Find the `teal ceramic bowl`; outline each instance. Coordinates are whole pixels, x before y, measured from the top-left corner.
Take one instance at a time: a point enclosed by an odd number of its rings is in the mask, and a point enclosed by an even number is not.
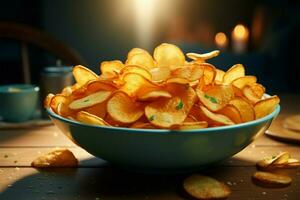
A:
[[[147,129],[120,128],[118,127],[103,127],[83,124],[62,117],[49,110],[48,111],[50,117],[59,129],[77,144],[93,155],[108,161],[116,166],[127,169],[143,172],[166,173],[188,172],[200,169],[228,158],[242,150],[254,140],[254,138],[268,129],[272,121],[279,114],[280,108],[278,105],[275,111],[263,118],[249,122],[235,125],[194,130],[177,131],[171,130]]]
[[[39,87],[35,86],[36,85],[24,84],[10,84],[12,85],[8,85],[0,86],[0,115],[3,119],[4,121],[13,122],[20,122],[25,121],[31,118],[35,111],[37,107],[37,105],[39,98]]]

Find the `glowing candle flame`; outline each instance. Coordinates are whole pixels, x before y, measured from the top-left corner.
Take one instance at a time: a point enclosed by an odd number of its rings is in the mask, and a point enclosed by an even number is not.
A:
[[[242,53],[246,51],[247,49],[248,42],[249,38],[249,29],[245,26],[241,24],[237,24],[239,25],[236,25],[232,32],[232,44],[233,50],[237,53]]]
[[[241,24],[237,24],[239,25],[236,25],[233,31],[233,38],[238,39],[248,39],[249,35],[249,31],[248,28]]]

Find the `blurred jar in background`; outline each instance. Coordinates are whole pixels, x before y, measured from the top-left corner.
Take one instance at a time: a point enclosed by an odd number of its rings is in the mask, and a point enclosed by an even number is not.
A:
[[[56,94],[61,92],[61,91],[64,87],[72,85],[74,81],[72,73],[72,66],[48,66],[44,68],[40,74],[40,85],[41,97],[42,117],[47,117],[47,115],[44,109],[43,108],[43,101],[47,94],[51,93]]]

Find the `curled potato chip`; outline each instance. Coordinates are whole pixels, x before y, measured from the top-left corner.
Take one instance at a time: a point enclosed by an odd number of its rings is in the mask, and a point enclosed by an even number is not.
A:
[[[169,67],[176,66],[181,66],[185,64],[185,57],[182,51],[176,46],[172,44],[164,43],[155,48],[154,53],[154,58],[159,66],[165,66]]]
[[[71,86],[69,86],[65,87],[62,91],[61,94],[65,96],[69,96],[72,95],[73,90]]]
[[[85,86],[86,90],[85,93],[88,95],[95,92],[102,90],[109,91],[114,91],[116,90],[116,86],[112,83],[101,80],[95,80],[93,81],[89,81],[91,82],[87,83],[86,88]]]
[[[45,108],[49,108],[50,106],[50,104],[52,99],[55,95],[51,93],[49,93],[45,98],[43,103]]]
[[[98,75],[97,75],[93,72],[87,68],[83,66],[79,65],[78,65],[73,68],[73,75],[77,83],[81,86],[82,86],[88,82],[92,80],[94,80],[98,78]]]
[[[107,101],[100,103],[84,109],[84,111],[88,112],[89,113],[97,116],[103,119],[105,118],[107,111]]]
[[[229,187],[223,183],[218,181],[217,180],[206,176],[195,174],[186,178],[183,183],[183,186],[186,192],[192,196],[198,199],[224,199],[228,197],[230,195],[231,191]]]
[[[185,78],[170,78],[166,80],[166,83],[172,83],[185,84],[189,84],[189,80]]]
[[[197,121],[195,122],[184,122],[180,124],[176,124],[171,126],[171,129],[176,130],[183,130],[200,129],[206,128],[208,127],[208,123],[205,121]]]
[[[127,66],[123,68],[120,72],[121,77],[129,73],[133,73],[138,74],[151,81],[152,80],[152,76],[150,72],[144,68],[143,68],[139,66],[131,65],[127,65]]]
[[[221,84],[223,82],[223,78],[225,74],[225,72],[223,70],[217,69],[216,70],[215,82],[218,84]]]
[[[97,116],[90,113],[83,111],[81,111],[77,113],[76,118],[78,121],[83,123],[92,125],[107,126],[111,126],[101,118]]]
[[[219,114],[221,114],[226,116],[232,120],[233,122],[237,124],[242,123],[242,120],[241,115],[238,109],[232,105],[229,104],[227,105],[220,110],[216,112]]]
[[[224,115],[214,113],[210,111],[205,107],[204,106],[200,106],[200,108],[203,113],[211,122],[211,124],[222,125],[231,125],[235,124],[231,119]]]
[[[279,104],[280,100],[279,99],[277,95],[270,97],[266,99],[261,100],[254,105],[255,114],[257,119],[261,118],[273,112],[278,104]]]
[[[267,157],[261,160],[256,164],[258,168],[262,170],[275,169],[279,165],[287,164],[288,163],[290,158],[291,158],[290,154],[287,152],[283,152],[277,155],[278,156],[273,156]]]
[[[232,81],[232,84],[236,87],[240,89],[243,89],[246,85],[250,85],[256,83],[257,79],[255,76],[242,76],[244,77],[240,77]]]
[[[100,66],[101,74],[106,74],[106,75],[110,74],[114,74],[119,73],[124,66],[124,64],[119,60],[114,60],[112,61],[105,61],[101,62]]]
[[[152,57],[149,53],[145,51],[141,51],[140,53],[135,52],[130,53],[129,56],[126,61],[126,65],[135,65],[140,66],[148,70],[155,67],[155,65],[154,61]]]
[[[156,85],[145,78],[141,75],[136,73],[128,73],[123,76],[123,80],[125,83],[124,85],[119,88],[119,90],[124,92],[130,96],[135,96],[139,90],[143,87],[144,88],[148,87],[150,88],[154,88],[158,86]]]
[[[159,127],[168,128],[175,124],[181,124],[185,119],[196,99],[196,95],[194,90],[190,87],[185,86],[180,84],[170,84],[167,86],[168,91],[173,91],[174,97],[167,99],[161,99],[153,102],[147,105],[145,109],[145,114],[151,124]]]
[[[166,80],[170,77],[171,71],[168,67],[155,67],[150,70],[150,72],[152,76],[152,81],[155,82],[161,82]]]
[[[230,104],[237,108],[241,115],[242,121],[245,122],[251,121],[255,119],[255,113],[253,108],[252,105],[243,99],[238,97],[235,98],[229,101],[229,105]]]
[[[217,111],[221,109],[227,105],[230,100],[234,97],[234,92],[231,86],[229,85],[215,85],[211,87],[206,91],[205,92],[198,89],[196,92],[201,103],[206,106],[206,107],[212,111]]]
[[[259,84],[254,84],[252,85],[246,85],[243,89],[243,95],[253,104],[254,104],[261,100],[262,95],[264,92],[264,87]]]
[[[60,113],[59,111],[61,110],[61,106],[64,106],[69,104],[69,100],[66,96],[59,94],[54,96],[51,99],[50,106],[53,111],[58,114]]]
[[[77,167],[78,163],[78,161],[74,155],[70,150],[66,149],[57,149],[53,151],[39,157],[32,161],[31,166],[36,168],[40,168],[59,167]]]
[[[109,98],[112,93],[111,91],[102,90],[100,91],[99,91],[84,97],[80,99],[77,99],[73,101],[69,104],[69,108],[74,110],[78,109],[82,109],[88,107],[101,103],[105,101]]]
[[[245,70],[243,65],[241,64],[235,64],[237,65],[233,65],[230,69],[226,71],[223,77],[223,83],[225,84],[229,84],[236,79],[241,77],[245,76]]]
[[[177,78],[183,78],[189,80],[189,82],[191,82],[199,79],[203,76],[204,70],[203,68],[198,65],[188,65],[176,69],[171,72],[171,76]]]
[[[186,56],[191,59],[196,61],[198,63],[203,63],[207,60],[212,58],[218,56],[220,52],[219,50],[216,50],[212,51],[208,53],[203,54],[193,53],[187,53]]]
[[[133,101],[126,93],[122,92],[116,92],[110,100],[108,101],[107,106],[107,111],[108,113],[113,119],[122,123],[132,123],[138,120],[144,113],[144,108],[142,104]]]
[[[160,90],[156,88],[147,88],[139,90],[137,94],[138,100],[143,101],[147,101],[152,100],[163,97],[166,98],[171,98],[172,96],[169,92],[164,90]]]
[[[212,65],[207,63],[203,63],[199,65],[202,66],[204,70],[203,74],[204,76],[203,75],[204,79],[204,83],[207,85],[213,83],[215,79],[217,71],[216,73],[216,71],[215,67]]]
[[[150,55],[146,50],[139,48],[134,48],[130,50],[127,55],[127,58],[129,58],[137,54],[142,53],[149,54]]]
[[[259,172],[255,172],[252,177],[255,183],[261,186],[266,187],[283,187],[287,186],[291,184],[292,180],[290,177],[283,175],[274,174],[274,173],[265,172],[257,171]]]

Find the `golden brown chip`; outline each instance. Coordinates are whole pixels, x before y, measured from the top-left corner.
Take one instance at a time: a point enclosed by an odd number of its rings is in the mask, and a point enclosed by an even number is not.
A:
[[[97,116],[103,119],[105,118],[107,111],[107,101],[100,103],[92,106],[85,109],[83,110],[89,113]]]
[[[238,88],[241,89],[243,89],[246,85],[250,85],[256,83],[257,79],[255,76],[242,76],[244,77],[240,77],[232,81],[232,85],[233,85]]]
[[[213,86],[212,86],[207,90],[205,92],[198,89],[196,91],[199,99],[202,104],[212,111],[217,111],[221,109],[227,105],[230,100],[234,98],[234,92],[233,88],[229,85],[215,85]]]
[[[280,100],[277,95],[270,97],[266,99],[261,100],[254,105],[254,107],[256,118],[257,119],[261,118],[268,115],[273,112],[278,104],[279,104]]]
[[[144,68],[148,70],[149,70],[155,67],[155,65],[154,61],[152,57],[148,52],[144,51],[139,53],[130,54],[130,58],[129,56],[126,61],[126,65],[136,65]]]
[[[203,75],[204,79],[204,83],[207,85],[213,83],[215,79],[216,75],[217,74],[216,69],[213,65],[207,63],[203,63],[199,65],[202,66],[204,70],[203,74],[204,76]]]
[[[53,111],[58,114],[64,117],[71,115],[71,111],[68,109],[68,105],[70,101],[67,97],[59,94],[57,95],[56,95],[51,99],[50,106]]]
[[[241,115],[242,121],[245,122],[251,121],[255,119],[255,113],[253,108],[251,104],[250,104],[242,98],[237,97],[233,99],[228,103],[230,104],[237,108]]]
[[[98,78],[98,75],[97,75],[93,72],[87,68],[83,66],[79,65],[78,65],[73,68],[73,75],[77,83],[81,86],[82,86],[88,82],[92,80],[94,80]]]
[[[154,100],[158,98],[164,97],[165,98],[170,98],[173,96],[167,91],[163,90],[159,90],[159,88],[143,88],[137,92],[137,99],[141,101],[149,101]]]
[[[131,128],[146,129],[156,129],[151,123],[147,122],[144,122],[138,121],[134,123],[129,127]]]
[[[116,92],[110,100],[108,101],[107,106],[107,111],[110,116],[115,120],[122,123],[132,123],[138,120],[144,113],[144,105],[137,102],[134,102],[126,93],[122,92]]]
[[[221,84],[223,82],[223,78],[225,74],[226,73],[222,70],[218,69],[216,69],[216,74],[215,81],[217,84]]]
[[[129,73],[133,73],[138,74],[151,81],[152,80],[152,76],[150,72],[144,68],[143,68],[139,66],[131,65],[127,65],[127,66],[123,68],[120,72],[121,77]]]
[[[112,61],[106,61],[102,62],[100,66],[101,74],[115,74],[120,72],[123,67],[124,69],[124,64],[119,60],[114,60]]]
[[[76,118],[78,121],[83,123],[92,125],[107,126],[111,126],[101,118],[97,116],[92,114],[85,111],[81,111],[77,113]]]
[[[159,66],[161,67],[162,66],[170,67],[175,66],[181,66],[185,64],[185,57],[182,51],[176,46],[172,44],[164,43],[155,48],[154,53],[154,58]]]
[[[255,183],[261,186],[266,187],[283,187],[287,186],[291,184],[292,180],[290,177],[283,175],[274,174],[274,173],[265,172],[257,171],[259,172],[255,172],[252,177]]]
[[[198,65],[188,65],[176,69],[171,72],[171,76],[174,78],[183,78],[189,80],[189,82],[195,81],[199,79],[203,76],[204,72],[204,68]]]
[[[186,178],[183,183],[183,186],[186,192],[192,196],[198,199],[224,199],[230,196],[231,191],[229,187],[223,183],[218,181],[217,180],[206,176],[195,174]]]
[[[198,63],[203,63],[207,60],[212,58],[218,56],[220,52],[219,50],[216,50],[212,51],[208,53],[203,54],[193,53],[187,53],[186,56],[191,59],[197,62]]]
[[[155,82],[161,82],[166,80],[170,77],[171,71],[168,67],[155,67],[150,70],[150,72],[152,76],[152,81]]]
[[[49,108],[50,106],[51,101],[52,99],[55,95],[51,93],[50,93],[45,97],[44,102],[44,106],[45,108]]]
[[[205,107],[204,106],[200,106],[200,108],[203,113],[207,118],[209,120],[204,120],[207,121],[211,124],[214,125],[231,125],[235,124],[231,119],[224,115],[219,114],[215,113],[214,113],[210,111]]]
[[[267,157],[261,160],[257,163],[257,167],[260,169],[264,169],[273,168],[275,164],[276,165],[287,164],[289,159],[290,159],[290,154],[287,152],[283,152],[277,155],[278,156],[273,156]]]
[[[51,152],[41,156],[32,161],[31,166],[36,168],[40,168],[59,167],[77,167],[78,163],[78,161],[70,150],[66,149],[58,149]]]
[[[237,64],[233,66],[228,70],[226,71],[223,77],[223,83],[228,84],[229,84],[236,79],[241,77],[245,76],[245,70],[243,66],[244,65],[238,64]]]
[[[220,110],[216,112],[219,114],[221,114],[226,116],[232,120],[233,122],[237,124],[242,123],[242,120],[241,115],[238,109],[232,105],[228,105],[230,104],[227,105]]]
[[[111,96],[112,92],[110,91],[108,91],[102,90],[84,97],[80,99],[77,99],[73,101],[69,104],[69,108],[74,110],[79,109],[87,108],[88,107],[101,103],[105,101]]]

